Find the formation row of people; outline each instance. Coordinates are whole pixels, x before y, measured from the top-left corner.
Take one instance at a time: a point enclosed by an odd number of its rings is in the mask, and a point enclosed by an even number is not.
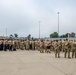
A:
[[[19,49],[22,50],[35,50],[37,47],[37,45],[36,41],[32,40],[0,40],[0,51],[4,50],[5,51],[10,50],[10,51]]]
[[[59,40],[49,41],[51,40],[44,41],[44,44],[43,41],[39,41],[41,42],[40,47],[40,51],[41,53],[45,52],[49,53],[47,52],[51,53],[51,51],[54,51],[55,54],[55,58],[60,58],[60,53],[61,51],[64,52],[64,58],[67,58],[65,57],[72,58],[70,57],[74,58],[75,57],[76,59],[76,40],[72,41],[74,40],[70,40],[66,39],[62,41],[61,39]],[[72,55],[70,55],[70,52],[72,52]],[[43,45],[42,46],[42,44],[43,44]]]
[[[0,40],[0,50],[3,51],[1,50],[8,51],[6,50],[12,51],[16,51],[17,49],[20,50],[18,49],[23,50],[39,50],[41,54],[42,53],[45,53],[43,52],[50,53],[51,53],[51,51],[55,52],[55,57],[58,58],[56,57],[60,58],[60,51],[64,52],[64,55],[65,59],[68,53],[68,58],[70,58],[70,52],[72,52],[72,58],[75,57],[76,59],[76,40],[72,41],[74,40],[67,41],[69,40],[67,39],[63,41],[61,40],[56,40],[52,41],[50,40]]]
[[[6,50],[12,51],[16,51],[16,49],[15,42],[10,40],[0,40],[0,51],[8,51]]]

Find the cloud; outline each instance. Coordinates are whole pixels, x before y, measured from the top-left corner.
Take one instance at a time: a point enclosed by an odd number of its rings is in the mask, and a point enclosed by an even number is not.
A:
[[[72,31],[76,32],[75,28],[76,26],[75,27],[76,22],[75,19],[76,19],[75,0],[69,0],[65,1],[67,0],[61,0],[63,1],[59,0],[58,1],[56,0],[46,0],[48,1],[44,0],[45,1],[37,0],[0,0],[0,35],[6,34],[6,27],[7,29],[8,35],[16,33],[18,33],[19,36],[28,36],[26,35],[30,34],[34,37],[39,37],[39,21],[41,21],[40,25],[40,29],[41,37],[45,37],[50,35],[49,34],[55,31],[58,31],[58,17],[57,13],[59,10],[60,14],[60,34],[62,34],[68,32],[72,32]]]

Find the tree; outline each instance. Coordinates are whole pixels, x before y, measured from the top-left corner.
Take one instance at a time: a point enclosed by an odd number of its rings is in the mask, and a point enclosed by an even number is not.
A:
[[[61,34],[60,38],[67,38],[69,33],[67,33],[62,35]]]
[[[71,37],[75,37],[75,33],[73,31],[71,34]]]
[[[65,37],[69,37],[68,36],[69,33],[66,33],[65,36]]]
[[[18,33],[17,35],[15,32],[14,37],[18,38]]]
[[[11,35],[10,33],[10,37],[13,37],[12,33]]]
[[[27,37],[30,41],[31,38],[31,35],[30,33]]]
[[[59,33],[55,32],[51,34],[50,33],[50,38],[58,38],[58,34]]]
[[[34,40],[34,37],[32,37],[32,40]]]
[[[68,36],[68,34],[71,36],[69,37],[75,37],[75,33],[73,32],[71,33],[68,33],[64,34],[59,37],[62,38],[67,38]]]

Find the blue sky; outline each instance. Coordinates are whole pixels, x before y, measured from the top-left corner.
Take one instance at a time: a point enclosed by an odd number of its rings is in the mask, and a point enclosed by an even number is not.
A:
[[[41,21],[40,26],[40,33],[41,37],[48,37],[50,33],[52,33],[56,31],[57,33],[58,29],[58,17],[57,13],[58,11],[60,12],[59,19],[60,17],[59,22],[59,32],[60,36],[62,34],[73,32],[76,32],[76,0],[0,0],[0,35],[6,35],[6,27],[7,29],[7,35],[13,34],[16,33],[20,36],[28,36],[26,35],[30,34],[34,37],[39,37],[39,21]]]

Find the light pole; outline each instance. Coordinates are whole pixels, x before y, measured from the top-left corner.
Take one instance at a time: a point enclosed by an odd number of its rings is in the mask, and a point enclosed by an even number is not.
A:
[[[39,21],[39,40],[40,38],[40,25],[41,21]]]
[[[57,12],[58,16],[58,38],[59,36],[59,16],[60,12]]]
[[[7,36],[7,27],[6,29],[6,38]]]

